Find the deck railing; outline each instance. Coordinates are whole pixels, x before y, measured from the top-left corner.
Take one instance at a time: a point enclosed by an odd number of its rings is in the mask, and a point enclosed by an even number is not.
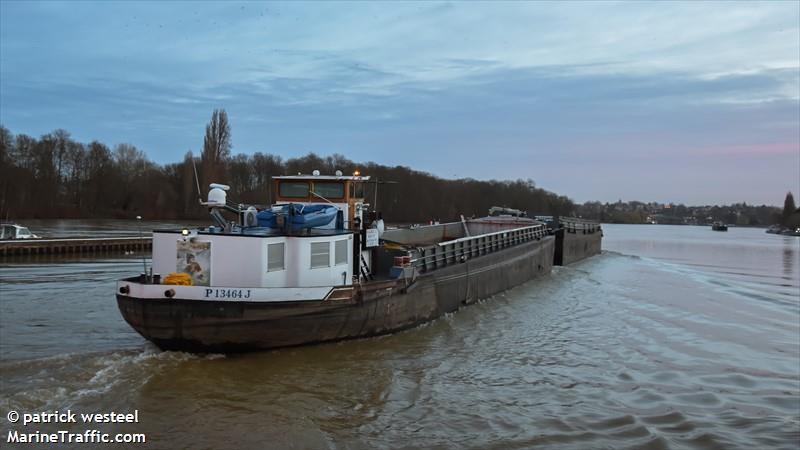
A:
[[[476,236],[460,238],[419,249],[419,256],[411,260],[411,264],[421,272],[425,272],[438,269],[453,264],[461,263],[471,258],[483,255],[531,241],[541,239],[550,233],[544,225],[535,225],[526,227],[489,233]]]

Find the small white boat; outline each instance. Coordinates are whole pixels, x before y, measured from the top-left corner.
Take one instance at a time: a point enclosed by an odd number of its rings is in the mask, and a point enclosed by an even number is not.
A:
[[[31,233],[29,229],[25,227],[15,224],[0,224],[0,240],[32,239],[38,239],[41,237],[32,233]]]

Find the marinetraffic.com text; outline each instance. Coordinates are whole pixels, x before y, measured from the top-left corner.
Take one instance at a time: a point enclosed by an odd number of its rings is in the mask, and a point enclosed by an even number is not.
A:
[[[6,443],[55,443],[66,444],[77,443],[146,443],[146,437],[145,433],[122,433],[112,434],[93,429],[87,429],[80,432],[62,430],[43,432],[39,430],[33,431],[29,429],[12,429],[8,431]],[[98,413],[79,413],[68,410],[64,412],[57,411],[47,412],[21,413],[12,409],[6,416],[9,423],[30,427],[46,424],[79,424],[139,423],[139,411],[120,413],[116,412]]]

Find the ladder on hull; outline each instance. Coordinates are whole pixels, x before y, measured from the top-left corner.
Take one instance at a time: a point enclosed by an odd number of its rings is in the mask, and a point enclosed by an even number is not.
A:
[[[362,252],[360,255],[360,263],[361,261],[360,267],[361,275],[364,279],[372,281],[374,278],[370,269],[366,262]]]

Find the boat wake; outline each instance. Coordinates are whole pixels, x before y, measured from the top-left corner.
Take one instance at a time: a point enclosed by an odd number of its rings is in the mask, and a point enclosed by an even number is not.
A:
[[[674,258],[670,259],[653,257],[642,257],[614,251],[603,250],[603,255],[614,258],[622,258],[641,261],[656,269],[685,276],[692,280],[726,293],[750,300],[754,300],[791,308],[793,312],[800,311],[800,298],[796,295],[800,288],[800,280],[786,273],[778,275],[761,271],[757,272],[749,268],[744,268],[731,264],[705,263]]]
[[[11,410],[29,411],[34,410],[53,410],[69,408],[80,404],[100,401],[105,394],[116,391],[121,387],[133,391],[143,386],[155,375],[190,361],[220,359],[226,356],[219,354],[198,355],[181,352],[164,352],[149,344],[145,348],[105,352],[73,353],[41,358],[0,363],[3,382],[0,388],[0,404]]]

